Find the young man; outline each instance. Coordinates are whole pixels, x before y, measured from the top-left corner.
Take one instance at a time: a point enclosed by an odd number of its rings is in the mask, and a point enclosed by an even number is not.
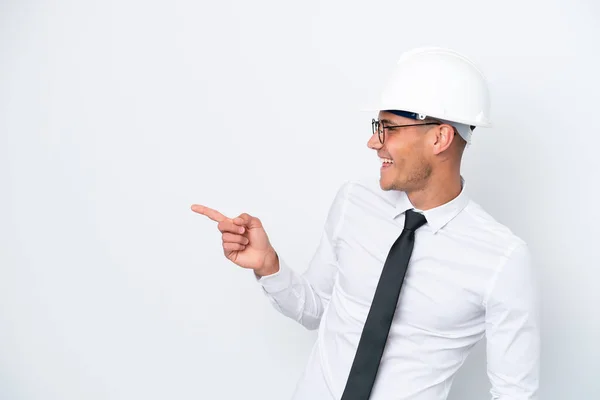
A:
[[[368,143],[382,161],[379,182],[351,181],[341,186],[330,209],[319,246],[306,272],[300,275],[288,267],[273,249],[259,219],[244,213],[232,220],[207,207],[195,205],[191,209],[219,222],[225,256],[240,267],[253,269],[257,280],[276,309],[309,329],[319,329],[316,343],[293,398],[297,400],[369,399],[446,400],[454,377],[473,346],[486,336],[488,372],[493,400],[529,400],[537,398],[539,366],[539,328],[536,287],[527,245],[469,198],[460,170],[462,156],[475,126],[489,126],[489,95],[485,78],[472,62],[454,51],[428,47],[403,54],[382,95],[378,119],[372,121],[372,135]]]

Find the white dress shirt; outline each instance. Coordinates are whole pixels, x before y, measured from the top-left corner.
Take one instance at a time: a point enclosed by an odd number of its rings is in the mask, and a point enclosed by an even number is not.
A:
[[[463,179],[463,189],[459,196],[444,205],[423,212],[428,222],[416,231],[415,244],[370,400],[443,400],[447,398],[454,377],[474,345],[487,336],[487,370],[492,386],[492,399],[509,400],[537,400],[539,365],[539,342],[538,293],[528,249],[525,243],[468,197]],[[382,269],[391,246],[402,232],[405,211],[414,208],[405,192],[383,191],[375,179],[346,182],[339,190],[329,211],[320,243],[307,269],[303,274],[295,273],[279,254],[280,269],[277,273],[257,279],[274,308],[309,329],[318,329],[317,339],[304,372],[296,387],[293,400],[332,400],[341,398]]]

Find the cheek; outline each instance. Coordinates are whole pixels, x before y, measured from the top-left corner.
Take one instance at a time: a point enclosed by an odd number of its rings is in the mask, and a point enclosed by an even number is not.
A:
[[[423,161],[419,154],[413,149],[400,152],[390,153],[394,161],[394,168],[397,173],[402,176],[407,175],[413,175],[415,170],[420,170],[422,167]]]
[[[397,142],[395,143],[387,149],[394,162],[397,167],[402,167],[406,168],[419,163],[422,159],[423,148],[418,141],[412,141],[410,142],[399,143]]]
[[[411,154],[408,150],[408,149],[397,147],[396,148],[388,150],[388,151],[394,162],[394,166],[397,167],[401,167],[406,165],[410,162],[411,156]]]

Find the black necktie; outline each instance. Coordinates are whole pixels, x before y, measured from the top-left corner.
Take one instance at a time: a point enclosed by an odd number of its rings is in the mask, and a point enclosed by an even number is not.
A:
[[[404,228],[401,234],[392,246],[385,262],[373,299],[361,336],[356,353],[341,400],[368,400],[375,380],[397,304],[401,288],[414,245],[415,231],[427,222],[425,216],[412,210],[407,210]]]

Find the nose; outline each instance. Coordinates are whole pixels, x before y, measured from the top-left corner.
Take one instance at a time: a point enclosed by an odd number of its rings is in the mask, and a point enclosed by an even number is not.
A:
[[[375,150],[377,150],[381,148],[383,146],[379,140],[379,138],[377,134],[372,134],[372,135],[368,141],[367,144],[368,148]]]

